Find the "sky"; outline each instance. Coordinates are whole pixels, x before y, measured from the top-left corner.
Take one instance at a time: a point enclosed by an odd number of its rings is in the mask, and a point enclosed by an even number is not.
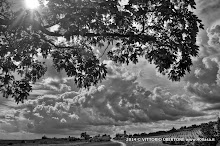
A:
[[[51,137],[64,137],[73,136],[78,137],[82,132],[86,132],[91,135],[102,134],[106,133],[112,135],[116,133],[121,133],[125,130],[130,134],[146,132],[147,133],[160,130],[167,130],[173,127],[178,128],[182,126],[188,126],[216,120],[219,115],[220,103],[220,4],[220,0],[196,0],[197,8],[195,12],[205,25],[205,29],[200,31],[197,38],[197,44],[200,48],[199,57],[193,59],[193,65],[190,72],[178,82],[170,82],[167,78],[156,71],[154,65],[148,63],[145,59],[140,58],[138,64],[121,65],[117,65],[111,61],[104,58],[104,63],[106,63],[108,68],[108,74],[106,79],[95,87],[91,87],[89,90],[79,89],[75,86],[73,78],[66,76],[65,72],[56,72],[52,65],[52,60],[47,60],[48,69],[44,77],[40,79],[37,83],[33,85],[33,91],[27,101],[23,104],[16,104],[13,99],[6,99],[0,96],[0,139],[29,139],[40,138],[44,135]],[[102,54],[104,49],[94,48],[96,52]]]

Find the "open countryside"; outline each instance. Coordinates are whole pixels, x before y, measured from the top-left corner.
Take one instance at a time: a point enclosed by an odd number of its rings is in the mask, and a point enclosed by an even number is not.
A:
[[[220,141],[220,13],[220,0],[0,0],[0,146],[170,146],[218,146]]]
[[[160,131],[149,133],[136,134],[130,135],[125,131],[122,133],[117,133],[114,138],[111,138],[111,136],[105,134],[101,136],[100,134],[93,137],[92,137],[88,134],[85,132],[81,133],[81,134],[80,138],[71,137],[65,138],[48,138],[45,136],[42,137],[42,139],[30,140],[1,140],[0,143],[1,146],[6,146],[10,145],[17,146],[165,146],[169,145],[188,146],[192,145],[196,142],[194,140],[216,141],[215,140],[216,136],[211,139],[206,138],[204,134],[204,130],[209,130],[207,125],[212,125],[212,127],[216,130],[218,129],[217,128],[220,124],[220,118],[215,122],[211,121],[208,123],[203,123],[200,125],[195,125],[195,124],[188,127],[184,126],[178,129],[175,129],[174,126],[171,130],[165,131]],[[219,146],[220,144],[216,145]]]

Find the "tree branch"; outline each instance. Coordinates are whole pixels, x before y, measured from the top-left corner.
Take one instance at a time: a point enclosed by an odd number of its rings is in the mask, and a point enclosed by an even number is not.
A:
[[[101,56],[98,58],[102,58],[104,55],[110,44],[109,42],[108,44]]]
[[[89,33],[73,32],[67,32],[63,34],[62,34],[58,32],[52,32],[50,31],[39,23],[39,22],[35,20],[34,19],[32,23],[34,27],[39,29],[40,31],[49,36],[62,37],[67,35],[68,34],[70,36],[75,36],[92,37],[96,37],[100,36],[105,37],[110,37],[115,38],[113,37],[124,38],[135,38],[135,39],[139,38],[143,38],[149,41],[154,41],[157,39],[154,36],[142,34],[133,34],[135,33],[126,34],[116,33],[118,32],[112,33],[107,32],[105,33]],[[10,25],[13,21],[0,18],[0,25]]]
[[[64,49],[69,48],[71,48],[72,50],[73,46],[59,46],[55,44],[51,41],[46,39],[41,39],[44,41],[50,44],[56,48]]]
[[[52,36],[61,37],[64,35],[56,32],[52,32],[48,30],[39,23],[38,21],[34,20],[33,21],[33,25],[37,28],[41,30],[41,31],[47,35]]]
[[[75,36],[92,37],[96,37],[100,36],[105,37],[111,37],[128,38],[132,38],[130,37],[137,38],[144,38],[148,40],[149,41],[154,41],[157,39],[153,36],[148,35],[134,34],[128,34],[112,33],[89,33],[73,32],[68,32],[64,34],[63,34],[56,32],[52,32],[48,30],[39,23],[38,21],[37,22],[35,19],[33,24],[37,26],[42,32],[49,36],[54,36],[59,37],[64,36],[68,33],[69,36]]]

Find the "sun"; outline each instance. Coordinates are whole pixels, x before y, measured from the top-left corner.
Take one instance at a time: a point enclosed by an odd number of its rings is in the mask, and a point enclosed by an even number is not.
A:
[[[36,9],[39,5],[40,7],[40,4],[38,0],[25,0],[25,4],[28,9]]]

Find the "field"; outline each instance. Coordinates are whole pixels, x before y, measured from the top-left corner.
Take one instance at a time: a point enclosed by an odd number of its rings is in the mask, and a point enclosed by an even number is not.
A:
[[[1,146],[10,146],[8,145],[15,146],[120,146],[120,144],[119,143],[107,142],[79,142],[67,143],[51,144],[42,144],[34,143],[36,144],[30,143],[25,144],[19,143],[9,144],[10,142],[6,144],[4,144],[0,143]]]
[[[194,129],[188,130],[177,132],[166,134],[158,136],[152,136],[149,138],[177,138],[192,139],[196,139],[203,135],[202,134],[200,130],[200,128],[196,128]],[[156,142],[152,142],[148,141],[149,142],[140,141],[138,142],[125,142],[126,144],[126,146],[168,146],[168,144],[164,144],[160,141]],[[180,146],[185,146],[183,145],[177,145]]]
[[[168,144],[164,144],[160,141],[155,142],[145,141],[128,141],[130,142],[122,141],[117,141],[113,140],[109,142],[87,142],[83,141],[75,142],[59,141],[54,140],[50,139],[49,141],[48,139],[46,144],[45,142],[47,141],[41,140],[36,141],[36,143],[32,143],[35,141],[27,141],[27,143],[22,144],[21,141],[15,141],[9,145],[16,146],[169,146]],[[153,136],[150,138],[177,138],[192,139],[196,139],[203,135],[202,134],[199,128],[195,128],[195,129],[188,130],[177,132],[166,134],[158,136]],[[4,141],[0,141],[0,145],[3,146],[9,146],[7,145],[11,142],[10,141],[6,141],[3,144]],[[56,141],[56,144],[51,144],[52,142],[55,143]],[[180,146],[185,146],[183,145],[177,145]],[[53,141],[50,141],[51,140]],[[218,145],[219,146],[220,144]]]

